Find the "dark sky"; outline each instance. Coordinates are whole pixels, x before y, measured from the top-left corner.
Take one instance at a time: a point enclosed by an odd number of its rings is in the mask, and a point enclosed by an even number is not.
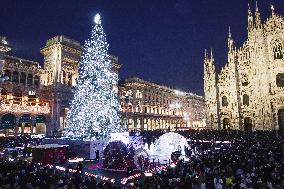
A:
[[[203,65],[204,49],[213,48],[218,70],[225,64],[227,57],[227,45],[228,27],[231,26],[232,35],[238,47],[242,44],[247,37],[247,8],[248,0],[1,0],[0,13],[0,34],[7,36],[13,48],[12,55],[43,62],[43,58],[39,51],[47,39],[62,34],[82,42],[90,36],[94,15],[99,12],[102,17],[104,30],[107,35],[107,39],[110,45],[110,53],[119,57],[119,61],[123,65],[120,77],[137,76],[147,80],[203,95]],[[269,4],[274,3],[276,13],[284,15],[284,0],[259,0],[259,5],[262,20],[266,19],[271,13]],[[249,1],[253,10],[255,9],[255,1]]]

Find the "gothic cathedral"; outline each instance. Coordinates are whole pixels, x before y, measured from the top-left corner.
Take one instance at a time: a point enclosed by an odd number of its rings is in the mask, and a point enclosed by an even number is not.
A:
[[[255,130],[284,130],[284,59],[283,55],[284,29],[284,20],[283,16],[276,14],[272,5],[271,8],[271,15],[265,22],[261,22],[260,13],[256,3],[256,9],[254,15],[249,6],[248,13],[248,38],[240,48],[236,48],[230,30],[228,40],[228,61],[218,74],[216,71],[212,49],[210,55],[205,51],[204,68],[204,86],[206,106],[205,104],[207,127],[213,129],[236,129],[248,131]]]

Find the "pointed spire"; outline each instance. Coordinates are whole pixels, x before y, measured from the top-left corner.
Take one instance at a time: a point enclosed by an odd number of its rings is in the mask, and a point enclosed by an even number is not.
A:
[[[207,49],[205,49],[205,53],[204,58],[206,60],[208,60],[208,56]]]
[[[250,8],[250,4],[248,2],[248,14],[249,16],[252,15],[251,9]]]
[[[261,28],[262,26],[261,22],[260,13],[258,8],[258,4],[256,0],[256,5],[255,20],[255,27],[257,28]]]
[[[214,59],[213,53],[213,49],[211,47],[210,53],[211,59]]]
[[[248,31],[249,31],[253,30],[254,26],[253,28],[253,17],[250,7],[249,2],[248,5]]]
[[[233,49],[233,41],[230,27],[229,25],[229,29],[228,42],[228,47],[229,51],[232,51]]]
[[[274,14],[274,10],[275,10],[273,5],[271,3],[271,8],[272,16],[274,16],[275,12]]]

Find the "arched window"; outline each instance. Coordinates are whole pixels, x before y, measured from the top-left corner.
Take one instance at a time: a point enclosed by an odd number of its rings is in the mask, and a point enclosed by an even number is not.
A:
[[[21,71],[20,78],[20,83],[25,85],[26,83],[26,73],[22,72]]]
[[[66,84],[66,73],[63,69],[62,74],[62,78],[63,82],[61,83]]]
[[[249,106],[249,96],[246,94],[244,94],[243,97],[243,105]]]
[[[68,86],[72,86],[72,74],[70,72],[68,75]]]
[[[282,43],[281,41],[277,39],[273,44],[273,49],[274,59],[282,59],[283,57],[283,48]]]
[[[18,83],[19,81],[19,72],[15,71],[14,70],[12,77],[12,82]]]
[[[11,81],[11,71],[10,70],[6,70],[5,71],[4,70],[5,76],[9,77],[8,80],[9,81]]]
[[[222,106],[228,106],[228,101],[226,96],[223,96],[222,99]]]

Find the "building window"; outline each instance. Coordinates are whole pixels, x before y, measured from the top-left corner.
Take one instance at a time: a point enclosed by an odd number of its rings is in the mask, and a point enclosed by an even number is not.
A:
[[[249,96],[246,94],[244,94],[243,97],[243,105],[249,106]]]
[[[284,87],[284,73],[278,73],[276,76],[276,83],[277,87]]]
[[[12,78],[12,82],[18,83],[19,79],[19,74],[16,70],[15,72],[14,70]]]
[[[228,106],[228,100],[226,96],[223,96],[222,99],[222,106]]]
[[[66,84],[66,73],[63,69],[62,74],[62,78],[63,82],[61,83]]]
[[[244,81],[243,83],[242,81],[242,86],[248,86],[249,82],[248,84],[248,81]]]
[[[33,75],[32,74],[28,74],[27,80],[27,84],[30,85],[32,85],[33,81]]]
[[[25,85],[26,83],[26,74],[23,72],[21,72],[20,77],[20,83]]]
[[[282,43],[281,41],[277,39],[273,44],[273,49],[274,59],[282,59],[283,57],[283,50]]]
[[[68,86],[72,86],[72,74],[70,72],[68,75]]]
[[[35,76],[34,81],[34,83],[35,87],[39,87],[40,79],[40,77],[39,76]]]
[[[11,71],[10,70],[6,70],[4,71],[5,75],[6,76],[10,78],[7,80],[11,81]]]

